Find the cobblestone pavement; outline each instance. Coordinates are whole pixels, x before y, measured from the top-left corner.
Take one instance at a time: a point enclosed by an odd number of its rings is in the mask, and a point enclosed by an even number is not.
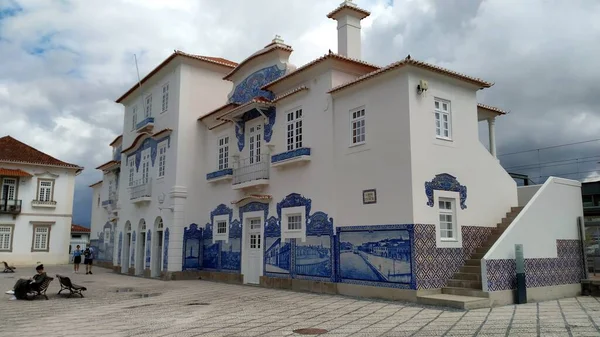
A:
[[[330,331],[319,336],[575,336],[600,336],[600,300],[590,297],[583,297],[514,306],[466,311],[451,310],[406,303],[373,301],[337,296],[320,295],[199,281],[174,281],[168,282],[117,275],[106,269],[94,268],[94,275],[72,274],[70,266],[47,266],[47,273],[52,276],[58,273],[68,275],[74,282],[89,287],[84,298],[67,298],[55,295],[59,289],[58,279],[53,280],[48,292],[50,300],[20,301],[8,301],[9,296],[0,297],[0,336],[283,336],[297,335],[294,330],[304,328],[318,328]],[[16,274],[0,274],[0,288],[9,290],[20,276],[33,276],[34,268],[19,268]]]

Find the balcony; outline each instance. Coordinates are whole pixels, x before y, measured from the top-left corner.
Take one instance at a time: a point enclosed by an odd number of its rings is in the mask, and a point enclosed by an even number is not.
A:
[[[106,209],[108,212],[112,212],[117,208],[118,198],[118,194],[115,192],[109,192],[109,196],[107,200],[102,201],[102,207]]]
[[[213,183],[226,180],[231,180],[233,177],[233,169],[229,168],[228,168],[209,173],[206,176],[207,181]]]
[[[47,201],[41,200],[32,200],[32,204],[31,202],[32,207],[45,208],[56,208],[57,202],[52,200],[45,200]]]
[[[152,195],[152,179],[141,179],[134,182],[130,189],[130,200],[134,203],[150,202]]]
[[[150,131],[154,128],[154,121],[155,123],[154,117],[148,117],[136,124],[136,130],[137,132]]]
[[[234,160],[233,177],[233,183],[232,188],[237,190],[246,188],[263,186],[269,184],[269,155],[262,154],[264,155],[255,156],[243,159]]]
[[[0,200],[0,214],[9,214],[13,215],[13,219],[17,214],[21,213],[22,204],[22,200]]]
[[[271,167],[280,167],[297,163],[305,163],[311,160],[311,148],[299,148],[294,150],[293,150],[274,155],[271,158]]]

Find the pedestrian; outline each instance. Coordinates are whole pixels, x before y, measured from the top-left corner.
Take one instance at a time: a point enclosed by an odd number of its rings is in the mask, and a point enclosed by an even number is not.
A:
[[[7,291],[6,294],[14,295],[9,300],[23,299],[27,299],[28,293],[39,290],[39,288],[42,283],[47,277],[43,264],[41,264],[36,267],[36,274],[32,278],[26,279],[19,279],[15,284],[12,290]]]
[[[81,258],[82,252],[80,248],[80,245],[77,245],[75,250],[73,252],[74,273],[78,273],[81,261]]]
[[[92,274],[92,265],[94,257],[94,252],[93,248],[88,246],[85,250],[84,253],[84,263],[86,266],[86,275],[88,274]]]

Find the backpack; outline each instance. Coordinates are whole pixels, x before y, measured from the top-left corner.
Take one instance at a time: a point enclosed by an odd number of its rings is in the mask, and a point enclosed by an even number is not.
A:
[[[89,248],[89,247],[85,249],[84,254],[85,258],[90,258],[91,254],[91,252]]]

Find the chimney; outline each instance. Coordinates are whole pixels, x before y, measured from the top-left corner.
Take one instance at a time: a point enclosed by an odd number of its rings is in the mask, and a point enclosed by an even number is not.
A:
[[[351,58],[361,60],[361,20],[369,16],[370,12],[360,8],[351,0],[345,0],[341,5],[326,16],[338,22],[338,54]]]

